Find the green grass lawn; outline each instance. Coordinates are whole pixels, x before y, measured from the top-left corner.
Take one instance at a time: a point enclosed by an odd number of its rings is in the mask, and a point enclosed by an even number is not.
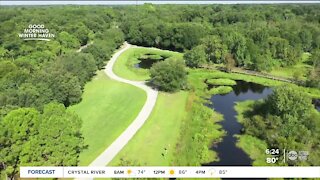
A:
[[[135,65],[141,61],[138,58],[146,54],[151,54],[163,56],[170,58],[182,59],[182,55],[181,53],[164,50],[162,50],[154,48],[148,48],[140,47],[138,48],[131,48],[126,51],[120,55],[118,59],[115,63],[113,69],[114,73],[119,76],[127,79],[134,80],[140,80],[140,81],[149,79],[149,71],[148,69],[136,68]]]
[[[217,86],[219,87],[211,88],[209,91],[210,95],[223,94],[227,94],[233,91],[233,88],[229,86]]]
[[[253,165],[256,166],[263,166],[270,165],[266,163],[266,158],[269,157],[265,154],[265,150],[269,147],[268,146],[266,142],[255,137],[249,135],[241,134],[242,135],[237,135],[238,142],[237,140],[236,146],[240,148],[247,154],[248,154],[253,161]],[[237,111],[237,119],[241,124],[246,119],[243,115],[243,113],[247,111],[252,109],[255,101],[250,100],[246,100],[248,101],[237,102],[235,106],[235,110]]]
[[[128,126],[135,118],[141,109],[146,100],[146,93],[142,90],[133,86],[111,80],[100,70],[95,77],[90,82],[86,84],[82,98],[82,101],[78,104],[70,107],[68,110],[73,111],[81,117],[83,121],[83,125],[82,132],[85,139],[85,142],[88,146],[88,148],[80,154],[80,165],[88,165],[114,141]]]
[[[164,93],[160,93],[157,100],[155,108],[147,121],[143,126],[124,148],[109,165],[119,165],[120,159],[123,158],[123,159],[138,163],[139,165],[160,166],[168,166],[173,159],[177,141],[178,141],[180,133],[180,127],[182,122],[186,116],[186,110],[185,108],[187,100],[188,93],[183,91],[172,94]],[[164,148],[168,149],[166,154]],[[165,155],[161,156],[163,152]]]
[[[255,137],[248,135],[237,135],[238,141],[236,144],[236,146],[241,148],[246,154],[248,154],[251,159],[253,159],[253,161],[252,165],[255,166],[267,166],[271,164],[266,163],[266,158],[271,156],[267,156],[265,153],[265,150],[268,149],[268,146],[266,142],[259,139]]]
[[[304,80],[306,79],[306,74],[307,76],[308,71],[311,67],[312,66],[302,63],[300,63],[296,65],[295,66],[283,68],[283,67],[276,68],[270,72],[270,74],[276,76],[289,78],[293,78],[295,73],[300,73],[301,75],[301,77],[300,78]]]
[[[269,72],[271,75],[288,78],[294,78],[295,74],[298,74],[302,77],[298,77],[302,80],[305,80],[308,72],[311,68],[311,65],[307,64],[307,62],[311,54],[309,53],[303,53],[302,57],[300,63],[299,61],[296,65],[289,67],[281,67],[275,68],[270,72]]]
[[[229,86],[236,85],[236,81],[229,79],[217,78],[219,79],[208,79],[207,82],[209,84],[217,86]]]

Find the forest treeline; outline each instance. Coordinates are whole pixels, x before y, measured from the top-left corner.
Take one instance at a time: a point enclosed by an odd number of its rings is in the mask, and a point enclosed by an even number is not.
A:
[[[311,57],[307,63],[315,67],[308,74],[307,86],[320,87],[320,83],[317,78],[320,74],[320,52],[320,23],[319,5],[249,5],[239,5],[221,6],[217,5],[207,6],[200,5],[196,6],[155,6],[148,3],[141,7],[134,7],[123,10],[123,22],[120,26],[123,31],[126,35],[126,39],[131,43],[146,46],[151,46],[178,51],[186,52],[185,56],[186,64],[191,67],[199,67],[212,63],[222,63],[226,64],[230,67],[235,66],[257,71],[270,71],[274,68],[281,67],[290,67],[300,62],[302,58],[303,53],[311,53]]]
[[[78,154],[85,145],[81,145],[82,139],[80,131],[81,121],[71,113],[64,110],[65,108],[80,101],[84,86],[94,75],[97,70],[102,68],[112,54],[125,40],[133,44],[145,46],[150,46],[184,52],[186,64],[191,67],[200,67],[205,64],[220,63],[261,71],[268,71],[275,67],[285,67],[295,65],[301,58],[303,52],[311,53],[310,63],[314,68],[310,71],[307,85],[320,88],[320,80],[320,15],[320,5],[184,5],[158,5],[147,4],[139,6],[84,6],[0,7],[0,145],[0,168],[5,168],[8,176],[13,177],[17,172],[17,167],[22,164],[33,165],[43,165],[52,156],[57,155],[55,161],[50,161],[50,165],[77,165],[77,156],[70,156],[69,152]],[[50,41],[24,41],[17,35],[31,24],[43,24],[56,36]],[[47,144],[39,137],[59,137],[59,132],[72,125],[74,129],[68,130],[65,138],[61,138],[59,143],[66,142],[73,138],[80,143],[72,144],[71,151],[55,154],[59,150],[57,144]],[[49,149],[39,149],[39,152],[50,152],[42,159],[37,159],[30,146],[40,144]],[[50,119],[59,117],[65,119],[65,123],[53,124]],[[19,127],[30,133],[8,136],[8,134],[16,132]],[[80,52],[76,52],[80,47],[87,44],[91,44]],[[12,121],[12,119],[27,119],[27,121]],[[55,130],[45,132],[50,127]],[[58,117],[52,117],[55,112]],[[76,123],[72,124],[73,119]]]
[[[73,166],[77,165],[80,152],[86,147],[81,133],[82,121],[76,114],[66,111],[66,107],[81,101],[81,97],[84,86],[95,74],[97,70],[102,68],[112,54],[124,41],[124,33],[114,24],[115,20],[114,11],[108,8],[97,11],[93,8],[57,7],[29,8],[8,8],[0,8],[0,120],[0,179],[4,168],[6,176],[12,179],[18,174],[20,165],[32,165]],[[23,33],[24,29],[28,28],[29,24],[44,24],[56,37],[50,41],[24,41],[18,37],[18,33]],[[77,52],[80,47],[88,44],[87,48]]]
[[[287,165],[301,165],[305,166],[309,165],[316,166],[319,164],[320,156],[319,146],[320,118],[320,113],[315,110],[309,95],[293,86],[287,86],[282,86],[275,88],[272,94],[268,96],[265,100],[252,102],[247,110],[242,113],[243,117],[242,122],[244,126],[244,133],[258,138],[264,141],[270,147],[275,147],[281,149],[288,149],[301,150],[310,152],[310,155],[306,161],[293,161],[287,160],[286,163],[280,162],[280,165],[286,164]]]
[[[56,101],[67,106],[74,104],[80,101],[83,88],[86,82],[90,80],[95,73],[97,69],[101,69],[105,63],[110,57],[115,49],[124,42],[124,36],[121,30],[112,26],[113,18],[108,12],[102,11],[98,14],[84,9],[71,8],[9,8],[1,10],[1,24],[0,31],[2,35],[0,39],[1,46],[0,49],[0,90],[1,88],[0,98],[1,114],[5,114],[11,109],[18,107],[33,107],[40,109],[46,104],[52,101]],[[56,35],[56,38],[48,42],[38,41],[24,41],[18,37],[18,33],[20,33],[31,24],[39,24],[40,22],[45,25],[50,31]],[[81,52],[75,52],[80,46],[94,42]],[[85,13],[87,18],[82,18]]]

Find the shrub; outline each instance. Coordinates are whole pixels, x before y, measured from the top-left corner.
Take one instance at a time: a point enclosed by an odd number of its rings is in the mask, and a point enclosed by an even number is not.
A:
[[[186,71],[184,62],[180,60],[169,59],[167,60],[155,63],[150,69],[151,83],[155,86],[161,90],[169,92],[173,92],[185,88],[187,83],[187,73]]]
[[[221,86],[214,88],[210,89],[210,94],[214,95],[217,94],[227,94],[232,91],[233,91],[232,87],[228,86]]]
[[[222,79],[211,79],[207,80],[207,83],[211,85],[215,85],[219,86],[220,85],[225,86],[223,85],[229,86],[236,85],[236,81],[229,79],[224,79],[220,78]]]

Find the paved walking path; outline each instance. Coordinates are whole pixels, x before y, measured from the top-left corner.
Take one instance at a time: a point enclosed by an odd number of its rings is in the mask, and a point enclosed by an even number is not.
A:
[[[113,73],[112,69],[115,62],[120,55],[125,51],[131,47],[131,45],[125,43],[121,49],[113,55],[113,56],[106,66],[104,72],[112,79],[121,82],[133,85],[144,90],[147,94],[147,99],[143,107],[136,118],[122,134],[102,153],[88,166],[106,166],[121,150],[128,142],[141,127],[148,118],[152,111],[155,105],[157,99],[158,91],[157,91],[146,85],[144,81],[133,81],[122,78]]]
[[[104,71],[107,76],[114,80],[132,85],[142,89],[147,93],[147,99],[143,107],[135,119],[119,137],[92,162],[89,166],[93,167],[102,166],[106,166],[121,150],[141,127],[148,118],[152,111],[155,105],[157,99],[158,91],[153,89],[145,84],[147,82],[141,81],[134,81],[125,79],[120,77],[113,73],[112,69],[115,62],[120,55],[125,51],[131,47],[131,45],[125,42],[121,49],[113,55],[113,56],[106,66]],[[94,178],[79,178],[78,180],[90,180]]]
[[[76,52],[80,52],[84,49],[85,49],[89,46],[93,44],[93,40],[92,42],[88,43],[87,44],[80,47]]]
[[[120,77],[113,73],[113,66],[115,62],[122,53],[127,50],[132,46],[125,42],[121,49],[113,55],[113,56],[107,64],[104,71],[107,76],[114,80],[132,85],[142,89],[147,93],[147,99],[143,107],[135,119],[119,137],[92,162],[89,166],[93,167],[102,166],[106,166],[122,149],[129,141],[142,126],[148,118],[152,111],[155,105],[157,99],[158,91],[153,89],[145,84],[145,81],[134,81],[125,79]],[[80,178],[83,180],[90,180],[94,178]]]

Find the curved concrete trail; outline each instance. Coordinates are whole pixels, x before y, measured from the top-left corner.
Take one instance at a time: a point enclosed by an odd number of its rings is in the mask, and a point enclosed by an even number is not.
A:
[[[144,81],[133,81],[122,78],[113,73],[112,69],[115,62],[120,55],[125,51],[131,47],[131,45],[125,42],[123,46],[118,52],[116,52],[106,66],[104,72],[112,79],[121,82],[133,85],[144,90],[147,94],[147,99],[143,107],[136,118],[134,120],[120,136],[102,153],[88,166],[106,166],[121,150],[142,126],[148,118],[152,111],[155,105],[157,99],[158,91],[153,89],[146,85]]]
[[[80,52],[84,49],[85,49],[89,46],[93,44],[93,41],[88,43],[87,44],[82,46],[77,50],[76,51],[76,52]]]

